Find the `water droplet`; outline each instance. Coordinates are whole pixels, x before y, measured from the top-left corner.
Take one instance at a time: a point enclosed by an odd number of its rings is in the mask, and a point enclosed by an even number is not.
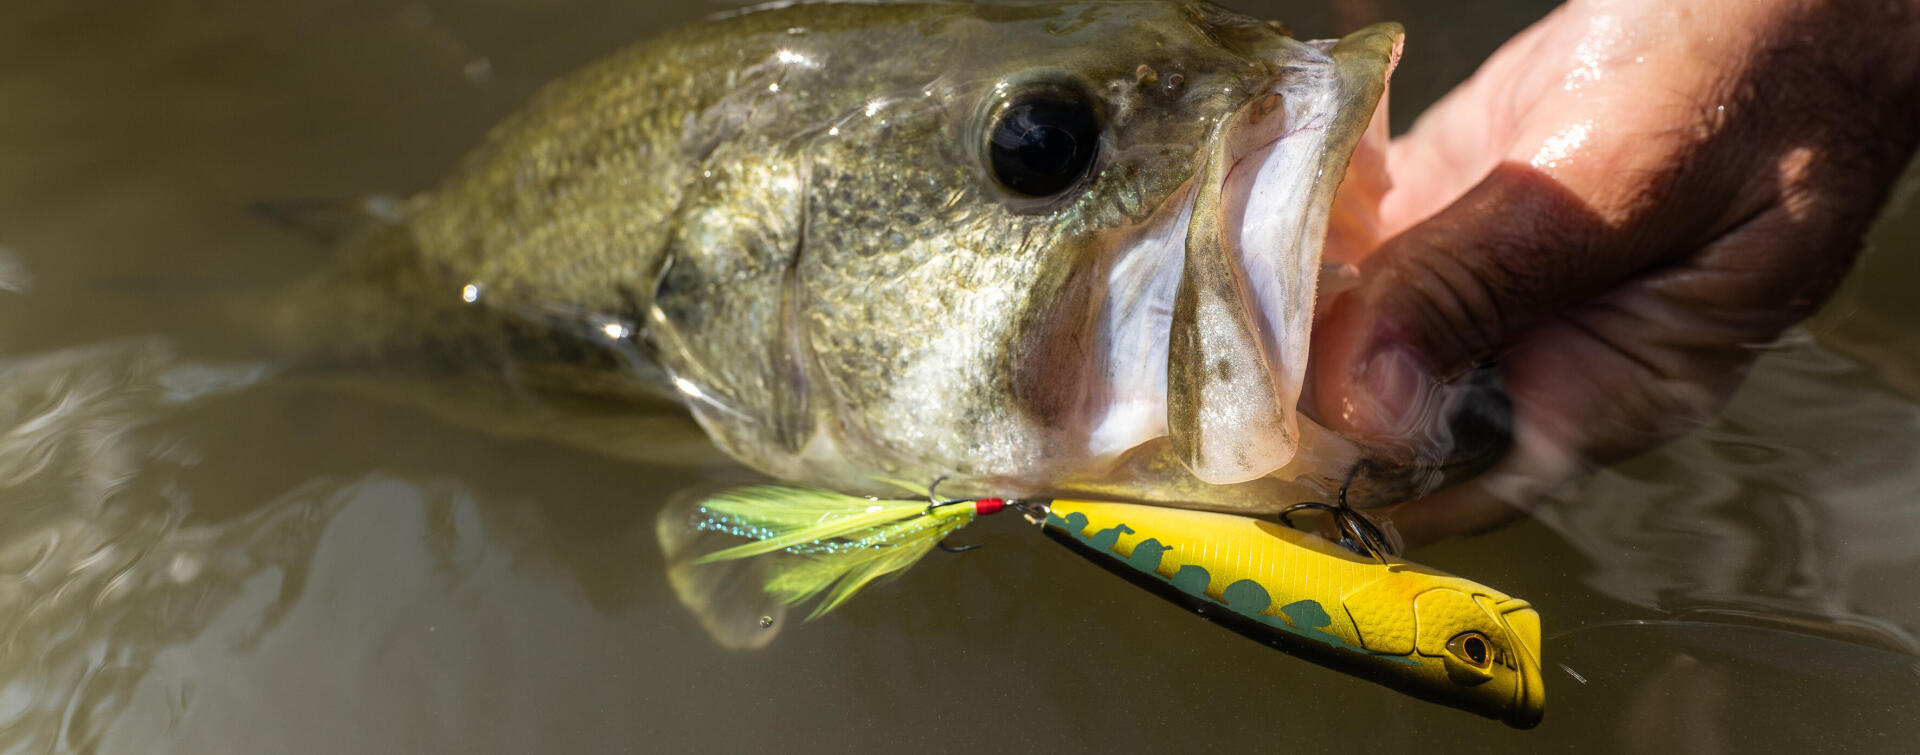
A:
[[[759,621],[759,625],[763,628],[771,628],[774,624],[774,618],[770,616],[762,616]]]
[[[477,302],[480,296],[481,290],[477,284],[470,283],[465,285],[462,289],[461,297],[464,302],[471,303]]]

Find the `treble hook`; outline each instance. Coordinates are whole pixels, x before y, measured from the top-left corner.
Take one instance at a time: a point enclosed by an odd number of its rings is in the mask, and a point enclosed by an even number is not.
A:
[[[1388,556],[1394,555],[1388,541],[1376,525],[1354,510],[1319,502],[1301,502],[1288,507],[1279,514],[1281,521],[1289,527],[1299,529],[1291,520],[1291,516],[1302,509],[1324,512],[1333,518],[1342,535],[1339,544],[1358,554],[1371,557],[1385,565],[1389,565]]]
[[[972,499],[961,498],[957,499],[941,499],[937,497],[936,492],[938,485],[946,479],[946,475],[940,475],[928,486],[927,493],[929,504],[924,513],[931,514],[933,509],[944,506],[965,503]]]
[[[947,478],[944,474],[934,480],[928,487],[928,495],[929,504],[922,515],[931,515],[934,509],[944,506],[970,502],[969,499],[940,499],[936,494],[937,486]],[[961,553],[978,549],[985,546],[977,544],[954,546],[943,540],[936,545],[942,551],[948,553]]]
[[[1384,565],[1389,565],[1388,556],[1396,555],[1387,538],[1377,525],[1349,505],[1347,495],[1350,486],[1362,467],[1371,465],[1370,461],[1364,460],[1353,467],[1337,493],[1335,505],[1318,502],[1301,502],[1288,507],[1278,514],[1281,521],[1288,526],[1296,529],[1290,518],[1296,511],[1309,510],[1324,512],[1333,518],[1342,535],[1340,544],[1361,555],[1370,556]]]

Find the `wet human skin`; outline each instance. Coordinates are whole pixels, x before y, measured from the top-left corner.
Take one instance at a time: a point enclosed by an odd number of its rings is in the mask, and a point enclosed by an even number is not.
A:
[[[1435,413],[1426,407],[1452,377],[1489,360],[1497,364],[1516,411],[1514,449],[1490,471],[1472,482],[1391,510],[1399,530],[1414,544],[1502,524],[1562,483],[1670,440],[1714,416],[1764,348],[1822,304],[1852,264],[1864,233],[1920,136],[1920,3],[1574,0],[1510,41],[1391,147],[1387,165],[1394,184],[1381,209],[1390,239],[1361,265],[1360,284],[1333,301],[1317,324],[1310,378],[1318,417],[1340,433],[1418,445]]]

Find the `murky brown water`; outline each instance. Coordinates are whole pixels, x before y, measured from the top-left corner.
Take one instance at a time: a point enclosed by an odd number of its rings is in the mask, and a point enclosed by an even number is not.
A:
[[[1202,623],[1007,523],[977,528],[982,552],[934,558],[820,622],[791,624],[768,650],[735,654],[716,647],[670,595],[652,529],[661,500],[688,485],[748,477],[675,424],[653,460],[616,459],[571,447],[504,437],[400,406],[300,385],[219,391],[257,376],[244,362],[180,357],[232,352],[235,330],[217,300],[291,279],[323,262],[327,250],[247,215],[257,198],[342,197],[425,188],[541,82],[626,43],[715,10],[712,5],[513,0],[420,4],[384,0],[231,2],[75,0],[15,6],[0,24],[0,264],[0,335],[0,752],[564,752],[875,748],[1162,749],[1195,746],[1413,751],[1823,748],[1902,752],[1920,735],[1920,668],[1910,650],[1920,616],[1920,313],[1909,293],[1920,280],[1920,213],[1911,179],[1883,218],[1863,273],[1811,328],[1769,357],[1723,421],[1662,452],[1607,472],[1521,527],[1428,549],[1415,557],[1532,599],[1546,620],[1548,640],[1549,715],[1540,729],[1522,733],[1306,665]],[[1539,2],[1402,5],[1386,0],[1325,9],[1241,6],[1323,37],[1380,17],[1406,21],[1412,40],[1394,87],[1401,124],[1545,7]]]

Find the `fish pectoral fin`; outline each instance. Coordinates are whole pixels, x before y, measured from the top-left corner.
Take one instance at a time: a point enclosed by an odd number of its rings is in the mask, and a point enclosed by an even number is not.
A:
[[[677,491],[659,513],[655,533],[665,557],[668,581],[677,599],[715,643],[729,650],[757,650],[770,644],[786,622],[787,604],[764,588],[771,577],[772,562],[765,558],[730,560],[702,564],[700,557],[739,542],[724,533],[698,527],[697,511],[711,491],[696,488]]]

